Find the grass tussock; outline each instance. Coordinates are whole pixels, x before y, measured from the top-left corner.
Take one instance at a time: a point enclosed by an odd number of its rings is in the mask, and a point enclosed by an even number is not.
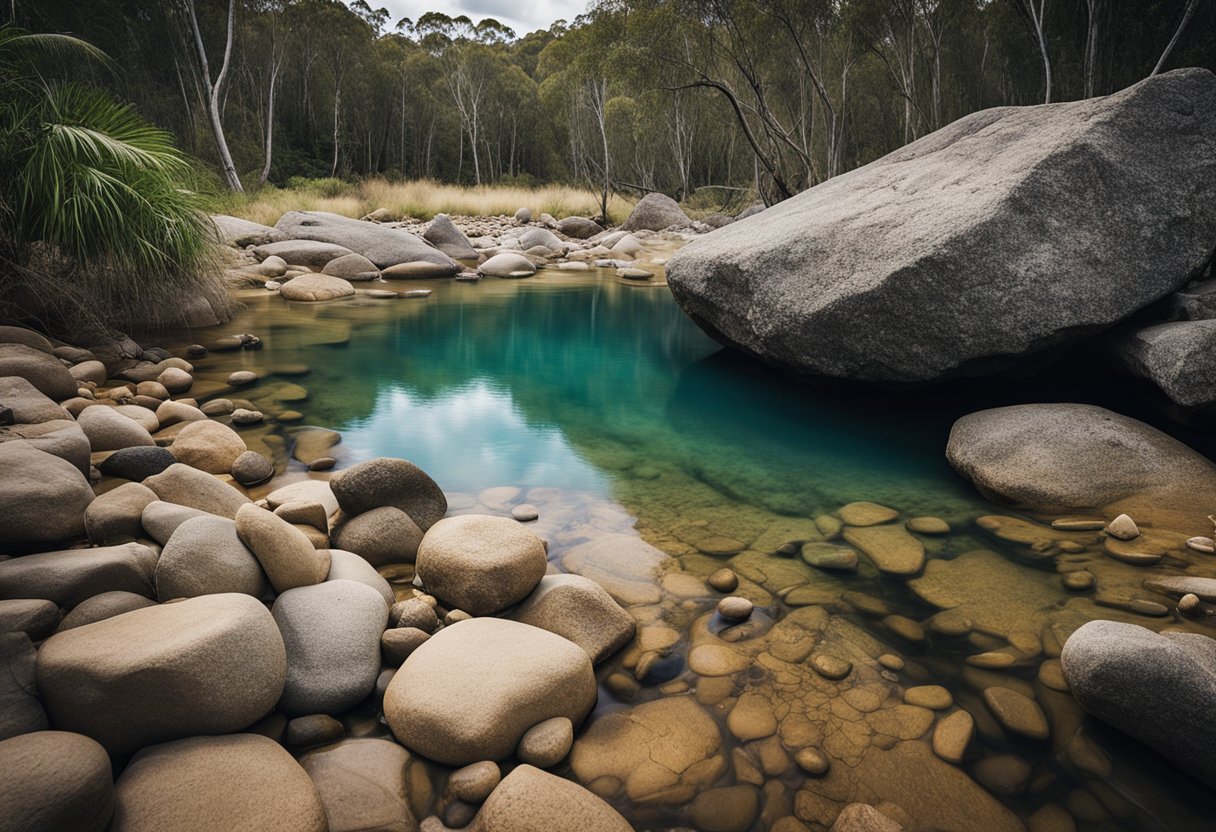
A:
[[[566,185],[547,185],[533,188],[509,185],[462,186],[426,180],[391,182],[384,179],[371,179],[350,183],[335,179],[292,179],[287,188],[265,187],[254,193],[219,198],[213,210],[272,226],[286,211],[297,210],[327,211],[358,219],[380,208],[386,208],[394,218],[428,220],[439,213],[468,216],[512,215],[521,207],[528,207],[536,217],[543,212],[560,219],[569,215],[590,216],[597,213],[598,196],[590,191]],[[609,219],[615,223],[623,222],[637,201],[616,195],[609,202]]]

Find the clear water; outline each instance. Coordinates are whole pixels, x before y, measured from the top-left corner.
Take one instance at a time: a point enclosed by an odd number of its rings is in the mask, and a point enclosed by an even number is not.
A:
[[[1068,608],[1074,622],[1105,615],[1104,608],[1066,595],[1050,563],[1027,561],[1027,548],[984,535],[974,518],[1001,510],[982,501],[946,464],[943,451],[952,422],[979,408],[1023,401],[1092,401],[1145,418],[1203,447],[1204,433],[1176,425],[1153,412],[1152,398],[1097,369],[1092,358],[1056,367],[1035,377],[901,393],[801,385],[721,349],[681,314],[666,288],[631,285],[605,274],[572,276],[544,272],[528,281],[434,282],[431,298],[290,305],[263,293],[248,295],[249,310],[222,332],[253,332],[264,340],[262,350],[213,355],[198,363],[199,376],[225,395],[247,395],[271,415],[289,407],[303,413],[302,423],[340,430],[339,464],[382,455],[410,458],[440,482],[457,510],[485,510],[482,489],[507,485],[542,507],[537,531],[551,540],[551,557],[605,532],[637,533],[672,557],[670,569],[701,573],[729,561],[744,575],[802,569],[818,604],[909,659],[904,685],[942,683],[970,708],[978,701],[976,676],[965,671],[964,657],[994,646],[990,635],[909,643],[893,636],[884,622],[841,600],[845,591],[866,593],[897,613],[924,623],[935,611],[900,582],[882,577],[866,564],[850,578],[834,577],[773,554],[773,544],[855,499],[897,507],[905,516],[932,515],[948,520],[957,533],[928,547],[931,557],[952,560],[980,548],[998,551],[1043,585],[1043,607]],[[1112,764],[1111,774],[1096,778],[1070,761],[1062,743],[1028,744],[990,733],[978,739],[963,769],[972,773],[986,757],[1013,754],[1034,767],[1029,785],[996,798],[1024,819],[1047,803],[1069,808],[1081,829],[1202,829],[1216,806],[1214,795],[1122,735],[1074,715],[1057,716],[1071,696],[1055,703],[1051,721],[1075,719]],[[680,633],[674,651],[642,683],[636,702],[679,693],[690,675],[685,661],[698,619],[714,600],[694,599],[665,606],[655,614]],[[631,805],[614,800],[640,829],[692,824],[684,806]],[[789,805],[768,818],[791,814],[800,790],[820,788],[792,767],[772,778]],[[757,591],[765,617],[779,620],[798,604],[768,584]],[[259,370],[264,380],[246,392],[222,391],[219,381],[238,367]],[[245,432],[251,446],[261,438],[274,453],[295,428],[273,426]],[[639,656],[628,651],[600,668],[600,676],[632,675]],[[1033,685],[1041,656],[1007,671],[1012,684]],[[305,385],[307,400],[277,402],[276,384]],[[626,706],[608,685],[596,714]],[[1146,626],[1193,626],[1185,621],[1143,619]],[[1095,570],[1112,567],[1091,542]],[[999,605],[1004,589],[994,575],[991,602]],[[768,684],[757,667],[742,685]],[[728,746],[750,749],[722,730]],[[736,782],[732,767],[717,785]]]

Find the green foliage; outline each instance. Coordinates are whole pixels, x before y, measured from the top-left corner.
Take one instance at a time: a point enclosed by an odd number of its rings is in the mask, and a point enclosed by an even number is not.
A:
[[[0,282],[0,300],[8,316],[28,314],[50,318],[49,323],[73,325],[85,319],[121,323],[144,317],[159,318],[163,310],[181,308],[183,292],[200,292],[226,306],[217,282],[208,278],[215,233],[195,191],[187,187],[192,171],[170,135],[141,119],[131,106],[116,103],[102,89],[77,83],[47,81],[37,70],[37,60],[101,60],[103,56],[85,42],[64,36],[30,35],[11,27],[0,28],[0,198],[0,261],[5,266]]]

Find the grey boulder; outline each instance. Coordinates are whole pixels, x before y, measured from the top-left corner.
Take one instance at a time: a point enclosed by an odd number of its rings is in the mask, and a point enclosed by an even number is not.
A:
[[[24,441],[0,442],[0,519],[0,541],[6,544],[24,544],[60,541],[83,535],[85,530],[85,511],[94,498],[89,482],[75,465],[59,457],[38,449]]]
[[[1096,406],[1064,403],[1019,405],[980,411],[960,418],[952,428],[945,453],[951,465],[989,500],[1027,510],[1060,513],[1081,509],[1104,509],[1112,515],[1127,512],[1139,522],[1152,520],[1181,529],[1211,526],[1203,521],[1216,499],[1216,465],[1180,442],[1143,423]]]
[[[282,634],[287,654],[287,677],[278,709],[290,716],[322,713],[337,714],[352,708],[371,693],[380,670],[380,638],[388,621],[389,605],[379,592],[363,583],[350,580],[334,580],[311,586],[298,587],[281,593],[271,612]]]
[[[272,227],[236,217],[225,215],[215,215],[211,217],[221,241],[227,245],[239,248],[243,248],[250,245],[258,246],[285,240],[283,234]]]
[[[337,473],[329,480],[329,486],[343,511],[352,516],[384,506],[393,506],[405,512],[424,533],[447,512],[447,501],[442,491],[432,478],[411,462],[399,458],[379,457],[352,466]]]
[[[295,240],[310,240],[342,246],[367,258],[380,268],[406,262],[426,261],[442,265],[456,266],[448,256],[433,248],[420,238],[402,230],[346,217],[327,212],[307,211],[292,211],[283,215],[276,224],[276,229]]]
[[[254,250],[254,255],[263,260],[272,256],[279,257],[289,265],[321,268],[334,259],[353,253],[350,249],[342,245],[305,238],[289,239],[257,246]]]
[[[647,195],[638,202],[621,228],[627,231],[642,230],[660,231],[673,226],[684,227],[691,225],[691,220],[683,211],[675,200],[664,194],[655,192]]]
[[[258,560],[239,538],[234,520],[212,515],[203,515],[185,521],[173,531],[162,551],[155,568],[155,581],[158,597],[160,601],[222,593],[240,593],[260,598],[268,591],[269,584]]]
[[[1175,403],[1185,409],[1203,409],[1216,402],[1216,319],[1165,323],[1121,333],[1111,339],[1111,347],[1123,366],[1134,375],[1152,382]]]
[[[0,377],[14,376],[24,378],[38,390],[55,401],[62,401],[75,396],[79,385],[59,359],[40,349],[20,343],[0,343]]]
[[[1067,639],[1060,659],[1071,693],[1087,712],[1138,739],[1208,785],[1216,788],[1216,758],[1210,752],[1216,742],[1216,724],[1203,716],[1216,698],[1216,640],[1194,633],[1157,633],[1134,624],[1102,620],[1087,622]]]
[[[476,260],[479,255],[467,238],[446,214],[441,213],[434,217],[427,231],[423,234],[423,238],[440,251],[453,259]]]
[[[674,297],[687,314],[717,340],[799,376],[906,384],[991,373],[1032,355],[1075,342],[1116,322],[1184,285],[1204,267],[1216,238],[1216,76],[1206,69],[1185,69],[1157,75],[1111,96],[1046,106],[1004,107],[974,113],[891,154],[689,243],[669,260],[666,274]]]
[[[72,607],[97,594],[114,591],[130,592],[147,597],[154,597],[153,576],[158,554],[152,549],[136,542],[120,545],[39,553],[0,561],[0,599],[43,599],[53,601],[63,607]]]

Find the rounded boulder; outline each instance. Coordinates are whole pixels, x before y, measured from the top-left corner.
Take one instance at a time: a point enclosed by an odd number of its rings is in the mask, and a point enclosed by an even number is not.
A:
[[[105,829],[113,811],[114,791],[110,761],[105,749],[95,741],[79,734],[57,731],[36,731],[0,741],[0,830],[19,832],[100,832]]]
[[[487,515],[462,515],[441,520],[427,532],[419,546],[416,562],[417,573],[427,590],[452,606],[476,616],[495,613],[521,601],[535,589],[545,574],[547,561],[544,545],[539,538],[510,518]]]
[[[79,732],[98,740],[112,755],[128,754],[148,745],[194,735],[239,731],[269,712],[281,695],[286,675],[286,652],[275,620],[258,600],[243,594],[220,594],[140,609],[53,635],[38,651],[37,684],[53,727]]]

